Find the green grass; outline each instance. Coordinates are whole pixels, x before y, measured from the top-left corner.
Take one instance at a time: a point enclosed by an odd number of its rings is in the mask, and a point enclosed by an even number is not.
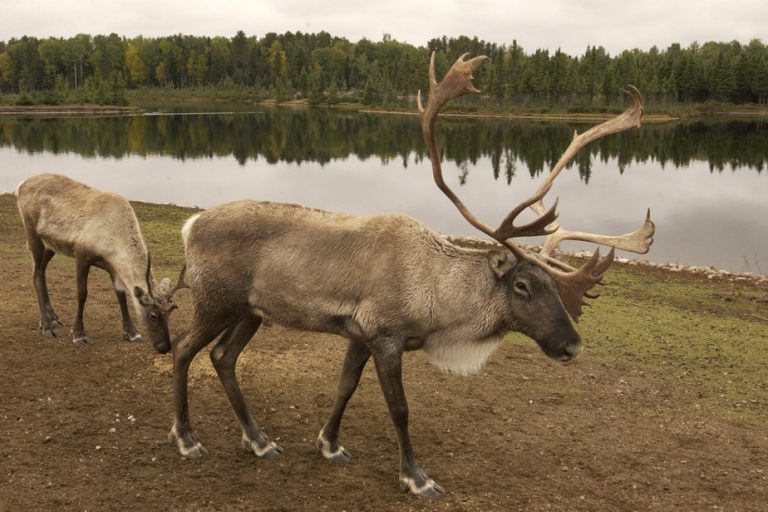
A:
[[[641,370],[674,386],[681,386],[690,399],[681,405],[689,408],[692,414],[714,415],[744,424],[766,424],[768,420],[768,304],[755,300],[767,296],[768,290],[750,282],[734,283],[683,273],[672,273],[652,268],[615,265],[606,276],[606,286],[600,289],[602,295],[586,312],[578,327],[585,341],[590,359],[599,364],[624,365],[627,370]],[[183,263],[183,251],[179,231],[185,220],[196,210],[169,205],[133,203],[159,276],[175,276]],[[30,264],[22,228],[16,208],[14,195],[0,195],[0,255],[26,265]],[[530,341],[515,334],[508,341],[530,347]]]
[[[712,414],[745,424],[765,424],[768,419],[768,305],[755,300],[766,296],[767,291],[754,284],[711,281],[699,276],[630,266],[614,266],[608,273],[601,297],[586,312],[578,327],[591,358],[599,363],[612,364],[620,362],[629,368],[655,374],[689,389],[687,406],[702,414]],[[530,343],[523,338],[516,336],[510,340],[514,343]]]

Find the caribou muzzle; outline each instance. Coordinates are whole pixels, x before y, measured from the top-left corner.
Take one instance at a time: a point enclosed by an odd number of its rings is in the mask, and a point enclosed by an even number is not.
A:
[[[550,358],[563,362],[567,362],[572,360],[578,356],[583,350],[583,346],[580,337],[577,336],[575,340],[565,340],[559,339],[542,341],[538,343],[543,352]]]
[[[171,349],[171,345],[170,341],[165,341],[158,343],[154,343],[153,345],[156,351],[161,354],[165,354],[169,352]]]

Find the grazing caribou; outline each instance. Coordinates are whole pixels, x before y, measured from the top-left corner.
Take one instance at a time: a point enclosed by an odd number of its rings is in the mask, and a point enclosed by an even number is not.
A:
[[[52,257],[58,252],[76,259],[78,307],[72,330],[73,343],[78,346],[86,346],[88,341],[83,322],[83,311],[87,296],[87,280],[90,267],[95,266],[106,270],[111,277],[121,312],[124,338],[129,341],[144,341],[134,325],[128,311],[127,296],[131,296],[131,302],[155,349],[162,354],[168,352],[171,347],[168,329],[168,314],[177,307],[172,302],[173,295],[183,282],[183,270],[176,287],[171,287],[170,279],[164,279],[155,287],[150,260],[134,211],[126,199],[116,194],[99,191],[62,175],[40,174],[27,179],[17,189],[18,208],[27,233],[28,246],[33,258],[34,284],[41,316],[40,329],[45,336],[57,337],[56,328],[63,326],[50,303],[46,281],[45,270]]]
[[[173,344],[175,418],[169,437],[184,457],[199,458],[207,452],[193,435],[188,413],[188,370],[195,355],[219,335],[210,357],[242,428],[241,447],[263,458],[279,457],[283,449],[261,432],[246,406],[235,373],[238,356],[262,323],[274,323],[298,329],[336,334],[349,340],[338,389],[330,415],[315,443],[324,458],[342,464],[350,459],[350,453],[339,443],[338,434],[343,411],[357,386],[365,364],[372,357],[400,445],[400,488],[421,496],[436,496],[444,492],[424,471],[415,457],[408,434],[408,408],[400,374],[403,352],[420,349],[441,369],[463,374],[479,370],[507,332],[519,331],[535,340],[547,355],[562,362],[572,360],[582,349],[582,342],[570,318],[579,319],[586,292],[599,281],[613,259],[613,250],[601,260],[598,252],[578,270],[523,249],[511,241],[512,237],[551,234],[556,216],[554,207],[526,226],[512,224],[518,212],[541,201],[548,188],[517,206],[497,231],[476,219],[444,182],[433,128],[438,112],[448,100],[474,90],[471,73],[484,57],[465,61],[462,55],[439,85],[434,81],[434,54],[430,69],[430,96],[426,110],[420,106],[422,127],[438,186],[450,197],[467,220],[499,243],[473,249],[453,242],[412,218],[400,215],[351,216],[286,204],[245,200],[222,205],[190,217],[182,229],[188,277],[194,304],[192,327]],[[632,91],[633,104],[625,113],[575,138],[562,167],[575,153],[574,148],[600,136],[638,126],[642,110],[639,93]],[[647,250],[654,227],[649,220],[641,230],[616,239],[612,245],[631,244],[626,240],[642,238],[641,251]]]

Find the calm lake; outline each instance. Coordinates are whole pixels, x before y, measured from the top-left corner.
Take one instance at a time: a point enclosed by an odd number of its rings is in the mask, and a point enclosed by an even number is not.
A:
[[[319,208],[359,214],[398,212],[414,216],[440,232],[463,235],[478,235],[435,186],[416,116],[364,114],[344,111],[257,108],[253,111],[153,113],[134,117],[47,119],[0,118],[0,192],[12,192],[25,177],[42,172],[59,172],[103,190],[115,191],[132,200],[205,207],[243,198],[291,202]],[[572,166],[561,174],[549,197],[560,196],[560,221],[565,228],[618,235],[639,228],[648,207],[658,228],[654,244],[644,260],[715,266],[733,271],[768,272],[768,121],[728,121],[655,124],[598,141],[582,152]],[[531,193],[568,144],[574,129],[583,131],[591,125],[441,118],[437,128],[446,180],[478,216],[487,223],[496,226],[513,206]],[[573,249],[591,246],[570,242],[564,248]]]

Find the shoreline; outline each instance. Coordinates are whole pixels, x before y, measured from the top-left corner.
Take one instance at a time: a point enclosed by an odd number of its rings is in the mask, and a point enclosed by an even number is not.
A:
[[[719,280],[735,282],[747,282],[761,286],[768,286],[768,274],[760,274],[753,272],[733,272],[721,269],[713,265],[689,265],[678,263],[657,263],[644,259],[638,259],[616,256],[613,263],[617,264],[646,269],[652,269],[674,273],[683,273],[705,277],[709,280]],[[477,248],[500,245],[493,241],[474,237],[459,237],[442,233],[441,235],[451,242],[468,247],[473,247]],[[556,258],[561,260],[569,258],[589,259],[593,253],[587,250],[570,251],[561,249],[557,249],[554,254]],[[537,253],[541,250],[541,246],[537,246],[525,244],[517,244],[530,251]]]
[[[70,117],[142,115],[150,112],[145,108],[136,104],[124,106],[116,105],[77,104],[51,105],[18,105],[0,104],[0,117]],[[544,113],[531,111],[513,112],[480,111],[474,112],[448,111],[440,113],[440,117],[453,118],[484,119],[502,119],[545,122],[598,123],[615,117],[616,112],[560,112]],[[364,114],[418,116],[418,111],[370,107],[356,103],[341,103],[334,105],[309,105],[305,100],[296,100],[279,103],[274,100],[266,100],[258,102],[235,102],[231,104],[256,105],[272,108],[348,110]],[[729,109],[702,112],[693,111],[682,114],[659,113],[643,114],[643,123],[661,123],[697,119],[728,119],[745,118],[756,119],[768,117],[768,109]],[[200,104],[200,101],[182,101],[177,102],[169,101],[159,103],[169,107]]]
[[[523,120],[545,122],[570,122],[599,123],[613,118],[616,114],[606,113],[554,113],[550,114],[536,113],[502,113],[484,112],[470,113],[469,112],[440,112],[439,117],[454,118],[479,118]],[[656,123],[680,121],[683,117],[677,117],[664,114],[644,114],[642,118],[643,123]],[[418,116],[418,112],[391,110],[361,109],[357,112],[368,114],[399,115],[409,115]]]

